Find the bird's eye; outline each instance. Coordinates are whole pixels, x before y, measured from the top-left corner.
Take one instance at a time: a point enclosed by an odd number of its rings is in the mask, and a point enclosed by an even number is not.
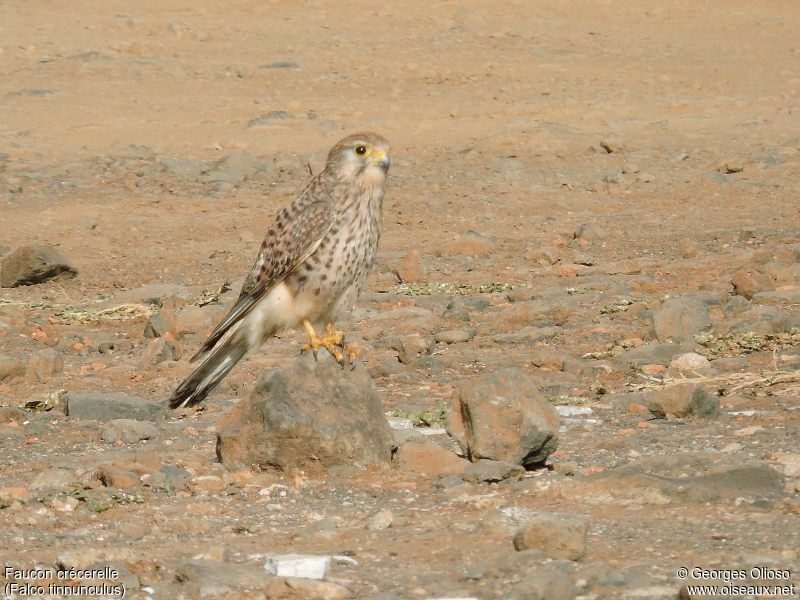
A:
[[[367,147],[363,145],[355,146],[355,150],[356,154],[363,156],[367,153]]]

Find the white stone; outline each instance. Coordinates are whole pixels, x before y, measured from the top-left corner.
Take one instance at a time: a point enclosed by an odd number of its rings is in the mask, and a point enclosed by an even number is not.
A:
[[[681,372],[686,372],[701,371],[709,369],[711,365],[709,360],[701,355],[693,352],[689,352],[678,356],[670,362],[670,367]]]
[[[316,555],[286,554],[269,557],[265,565],[266,570],[277,576],[286,577],[295,577],[319,580],[323,579],[330,565],[331,559],[330,555]]]
[[[556,405],[555,408],[559,416],[566,417],[575,417],[575,416],[592,414],[593,410],[589,407],[576,406],[568,405]]]
[[[782,469],[784,474],[789,477],[800,477],[800,454],[786,454],[778,458],[777,457],[777,462],[782,465]]]

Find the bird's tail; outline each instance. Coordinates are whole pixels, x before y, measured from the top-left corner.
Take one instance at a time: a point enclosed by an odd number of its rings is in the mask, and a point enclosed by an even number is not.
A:
[[[214,387],[218,384],[247,353],[248,347],[246,336],[239,334],[239,327],[232,327],[208,352],[199,354],[192,359],[201,361],[197,368],[176,388],[168,401],[169,407],[173,409],[183,406],[189,407],[197,404],[203,400]]]

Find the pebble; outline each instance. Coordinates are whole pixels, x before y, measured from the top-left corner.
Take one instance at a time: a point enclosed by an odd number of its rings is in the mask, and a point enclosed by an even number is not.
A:
[[[710,370],[711,364],[707,358],[699,354],[692,352],[688,352],[679,355],[672,360],[668,367],[686,375],[700,376]]]
[[[383,531],[389,528],[394,521],[394,515],[391,510],[384,509],[375,514],[369,521],[366,528],[371,531]]]
[[[132,444],[144,440],[153,439],[159,437],[159,430],[152,423],[131,419],[115,419],[103,424],[101,436],[103,440],[109,443],[113,443],[119,440],[128,444]]]
[[[456,330],[452,330],[444,331],[434,334],[434,338],[437,343],[454,344],[467,342],[476,336],[476,329],[458,329]]]
[[[514,537],[514,546],[518,551],[532,549],[542,550],[550,557],[556,559],[579,560],[586,554],[587,537],[589,529],[589,521],[584,517],[559,513],[541,513],[519,528]]]
[[[707,300],[690,296],[681,296],[666,299],[658,310],[654,311],[652,315],[653,333],[659,341],[676,341],[688,339],[692,339],[694,335],[709,327],[711,323]]]

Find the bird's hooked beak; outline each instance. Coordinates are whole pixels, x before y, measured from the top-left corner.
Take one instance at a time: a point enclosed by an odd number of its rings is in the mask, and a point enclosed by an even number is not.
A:
[[[384,172],[388,172],[390,164],[390,160],[388,155],[386,151],[380,150],[376,150],[370,158],[373,163],[381,168]]]

